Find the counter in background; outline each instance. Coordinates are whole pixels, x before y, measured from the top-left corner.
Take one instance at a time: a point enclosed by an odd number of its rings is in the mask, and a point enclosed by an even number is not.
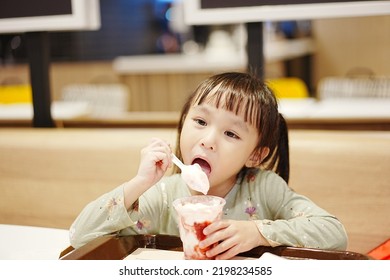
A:
[[[198,73],[228,71],[242,69],[246,69],[247,65],[247,55],[243,52],[239,52],[228,57],[224,56],[208,55],[207,53],[189,54],[150,55],[132,56],[121,56],[114,59],[113,68],[117,73],[124,75],[128,74],[157,73]],[[311,54],[315,52],[315,45],[313,40],[308,38],[302,38],[291,40],[276,40],[266,43],[264,47],[264,55],[267,62],[281,61],[299,57]]]
[[[307,99],[280,99],[280,111],[285,117],[287,121],[289,129],[357,130],[373,130],[390,131],[390,99],[328,99],[320,101],[309,98]],[[87,128],[135,128],[140,127],[149,128],[153,127],[158,128],[176,128],[179,120],[180,113],[175,111],[160,112],[158,111],[129,112],[112,115],[97,115],[91,114],[87,107],[80,104],[73,107],[65,103],[56,102],[57,106],[53,106],[53,117],[57,127],[72,128],[80,127]],[[25,106],[24,109],[31,110],[29,115],[19,107],[15,107],[15,111],[9,108],[8,113],[3,110],[0,114],[0,127],[31,127],[32,109]]]

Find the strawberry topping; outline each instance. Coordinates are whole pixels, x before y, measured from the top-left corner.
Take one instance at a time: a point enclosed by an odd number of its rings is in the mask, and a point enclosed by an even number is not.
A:
[[[209,221],[204,221],[206,222],[198,223],[194,222],[194,227],[196,234],[198,240],[200,241],[204,240],[206,236],[203,233],[203,229],[208,226],[208,225],[212,223]]]

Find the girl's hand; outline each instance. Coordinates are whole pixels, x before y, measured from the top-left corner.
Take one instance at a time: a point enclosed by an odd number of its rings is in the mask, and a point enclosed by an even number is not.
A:
[[[147,146],[141,150],[141,158],[139,168],[136,177],[143,182],[143,185],[150,187],[157,183],[164,175],[168,168],[172,165],[171,156],[171,149],[168,143],[162,140],[157,138],[153,138],[148,146]]]
[[[213,223],[206,227],[203,232],[208,237],[199,243],[199,248],[205,248],[215,243],[219,244],[205,253],[209,257],[216,257],[216,259],[230,259],[238,254],[249,250],[260,245],[269,246],[269,244],[259,231],[254,221],[221,220]]]

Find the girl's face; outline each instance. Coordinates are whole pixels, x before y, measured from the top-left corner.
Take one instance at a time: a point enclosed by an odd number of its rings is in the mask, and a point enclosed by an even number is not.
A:
[[[208,176],[210,183],[210,190],[208,194],[224,197],[234,185],[237,175],[244,165],[252,167],[252,156],[258,141],[258,132],[255,127],[244,121],[242,114],[237,115],[224,109],[215,107],[206,103],[204,103],[190,108],[187,116],[184,122],[180,139],[180,147],[183,160],[185,164],[191,164],[198,163]]]

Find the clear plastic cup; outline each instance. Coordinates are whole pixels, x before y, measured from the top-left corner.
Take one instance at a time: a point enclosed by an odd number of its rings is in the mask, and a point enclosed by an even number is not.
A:
[[[206,253],[213,245],[203,249],[199,248],[199,242],[206,238],[203,232],[204,228],[213,222],[221,219],[223,211],[223,208],[226,202],[223,198],[207,195],[198,195],[178,199],[173,202],[173,206],[178,214],[178,221],[180,236],[183,246],[184,255],[185,259],[206,260],[211,258],[206,257]]]

